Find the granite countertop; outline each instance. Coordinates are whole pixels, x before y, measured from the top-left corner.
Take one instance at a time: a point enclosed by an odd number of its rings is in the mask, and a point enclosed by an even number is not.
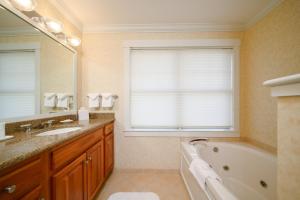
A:
[[[65,124],[55,125],[49,130],[58,128],[73,127],[81,127],[82,129],[75,131],[59,135],[49,136],[36,136],[37,134],[42,132],[47,131],[47,129],[41,130],[32,130],[31,133],[19,132],[14,132],[14,138],[9,140],[3,141],[0,142],[0,171],[6,168],[14,165],[29,158],[45,151],[53,148],[67,141],[75,138],[82,135],[87,134],[97,129],[102,127],[107,124],[114,121],[114,118],[105,118],[103,119],[90,119],[89,121],[81,122],[76,121],[71,123]]]

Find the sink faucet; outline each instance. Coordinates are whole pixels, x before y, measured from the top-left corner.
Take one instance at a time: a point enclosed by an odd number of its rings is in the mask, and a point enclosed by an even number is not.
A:
[[[51,128],[54,121],[55,123],[55,120],[54,120],[49,120],[41,123],[42,127],[47,128],[45,127],[50,128]]]
[[[22,124],[24,125],[20,125],[20,128],[24,130],[25,130],[26,133],[29,133],[31,131],[32,125],[33,124]]]

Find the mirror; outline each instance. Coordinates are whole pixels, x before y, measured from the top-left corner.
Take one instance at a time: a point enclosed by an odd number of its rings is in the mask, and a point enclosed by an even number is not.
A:
[[[68,48],[31,25],[15,14],[10,11],[0,7],[0,121],[4,121],[8,119],[24,118],[41,114],[58,113],[76,110],[76,53],[73,49]]]

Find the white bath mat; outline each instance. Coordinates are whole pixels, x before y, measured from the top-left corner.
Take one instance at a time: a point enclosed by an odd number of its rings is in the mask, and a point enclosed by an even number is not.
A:
[[[108,199],[109,200],[160,200],[157,194],[150,192],[119,192],[111,195]]]

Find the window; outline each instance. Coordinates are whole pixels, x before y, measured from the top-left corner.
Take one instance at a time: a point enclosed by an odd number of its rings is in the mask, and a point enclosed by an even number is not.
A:
[[[0,119],[12,118],[16,117],[32,115],[36,114],[36,56],[34,51],[10,50],[0,51],[0,108],[1,112],[0,115]]]
[[[150,47],[130,47],[129,54],[130,79],[129,94],[129,128],[133,130],[153,131],[154,130],[164,130],[217,131],[234,131],[237,127],[237,109],[236,89],[235,85],[236,81],[236,49],[231,46],[174,46],[170,47],[153,45]]]

